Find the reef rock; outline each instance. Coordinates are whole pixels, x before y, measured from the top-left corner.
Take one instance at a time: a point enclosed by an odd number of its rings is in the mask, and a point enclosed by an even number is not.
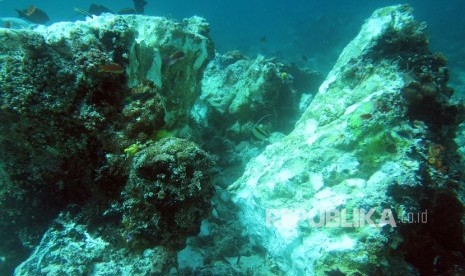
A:
[[[446,85],[448,75],[442,55],[429,53],[424,24],[416,22],[409,7],[402,5],[376,10],[362,27],[360,33],[347,45],[311,103],[289,135],[269,146],[259,155],[248,163],[244,173],[229,189],[233,194],[233,200],[240,209],[240,221],[254,243],[264,247],[287,275],[392,275],[431,274],[439,272],[451,272],[462,264],[464,254],[462,217],[464,208],[457,198],[460,188],[457,184],[462,177],[457,165],[456,146],[452,139],[459,120],[460,107],[450,101],[451,90]]]
[[[146,248],[149,245],[163,245],[171,248],[182,249],[187,236],[198,234],[202,219],[208,216],[210,209],[210,200],[213,195],[213,188],[210,184],[208,171],[212,164],[212,160],[210,156],[199,148],[193,142],[177,138],[166,138],[149,146],[135,155],[130,168],[129,181],[122,193],[123,203],[123,214],[122,223],[127,235],[131,237],[131,243],[143,244]]]
[[[210,131],[217,130],[222,133],[223,139],[244,140],[251,137],[250,131],[254,124],[265,116],[269,116],[266,121],[269,125],[270,131],[288,133],[300,115],[299,104],[304,95],[315,94],[322,79],[319,73],[311,71],[302,70],[293,66],[281,63],[274,58],[266,58],[260,55],[253,59],[245,57],[235,50],[222,55],[218,55],[207,65],[202,82],[202,92],[199,100],[194,107],[193,114],[197,121],[211,127]],[[224,130],[228,136],[224,138]]]
[[[231,51],[224,54],[216,54],[214,59],[207,65],[202,80],[202,92],[191,112],[196,127],[197,141],[208,151],[218,155],[219,159],[217,164],[222,167],[215,179],[220,186],[224,188],[229,185],[241,175],[247,162],[261,151],[269,142],[280,138],[289,133],[303,111],[301,107],[306,106],[317,91],[323,79],[321,74],[317,72],[299,68],[294,65],[281,63],[275,58],[269,58],[259,55],[253,60],[236,51]]]
[[[86,210],[87,220],[105,224],[111,221],[113,229],[118,229],[122,215],[120,207],[109,204],[121,201],[121,194],[130,177],[131,159],[165,135],[168,126],[172,132],[185,133],[190,110],[200,93],[200,81],[203,71],[213,52],[213,45],[209,37],[209,26],[202,18],[194,17],[176,22],[164,18],[135,15],[127,16],[103,15],[76,22],[65,22],[23,30],[0,29],[0,150],[2,154],[0,162],[2,185],[0,189],[0,233],[12,233],[0,241],[0,255],[6,260],[0,268],[0,274],[8,275],[18,262],[23,261],[37,244],[51,222],[67,206],[76,205]],[[206,206],[193,204],[197,217],[189,221],[189,227],[194,227]],[[200,181],[199,167],[187,172],[186,181],[193,177]],[[192,145],[184,149],[183,155],[198,154],[197,148]],[[187,208],[189,198],[185,197],[182,208],[189,214],[194,214]],[[208,197],[208,183],[203,183],[202,196]],[[176,162],[183,158],[171,160],[170,166],[177,169]],[[120,231],[115,230],[113,236],[121,240]],[[112,214],[112,218],[102,218],[104,213]],[[182,230],[188,234],[194,231],[190,228]],[[175,238],[178,245],[184,235]],[[179,201],[172,201],[174,209]],[[204,177],[209,173],[202,171]]]
[[[124,248],[113,247],[110,242],[103,239],[98,235],[89,232],[86,225],[78,223],[75,217],[69,212],[63,212],[54,222],[44,235],[40,244],[26,261],[16,268],[15,275],[132,275],[154,275],[167,274],[170,267],[174,265],[174,257],[170,251],[162,247],[154,247],[146,250],[141,254],[136,254]]]

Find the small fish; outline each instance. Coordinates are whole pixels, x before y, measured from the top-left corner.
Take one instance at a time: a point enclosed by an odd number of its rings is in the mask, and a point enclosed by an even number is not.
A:
[[[372,118],[372,115],[369,113],[364,113],[366,114],[362,114],[359,116],[363,119],[367,120]]]
[[[121,74],[124,72],[125,68],[122,66],[116,63],[110,63],[108,64],[104,64],[99,66],[99,68],[98,72],[101,73]]]
[[[28,16],[32,16],[36,10],[38,8],[36,7],[37,6],[31,5],[27,11],[26,14]]]
[[[8,29],[11,29],[12,23],[11,25],[11,21],[6,21],[4,27]]]
[[[268,139],[271,135],[269,131],[262,125],[255,125],[253,129],[252,128],[252,133],[255,138],[262,141],[267,141]]]
[[[46,13],[42,10],[33,5],[31,5],[28,9],[20,10],[16,9],[20,18],[23,18],[33,23],[40,24],[44,24],[50,20],[50,19]]]
[[[263,141],[268,141],[268,140],[271,135],[267,127],[266,127],[262,124],[260,124],[264,119],[272,115],[273,114],[267,114],[259,119],[254,125],[254,126],[252,129],[252,135],[257,139]]]
[[[180,50],[177,51],[173,53],[169,56],[164,58],[163,60],[163,64],[166,66],[171,66],[173,65],[184,58],[186,56],[184,52]]]
[[[143,0],[133,0],[134,4],[134,10],[135,10],[137,14],[143,14],[144,12],[144,8],[147,3],[147,1]]]
[[[267,37],[265,36],[261,36],[263,37],[260,37],[259,41],[262,43],[265,43],[267,41]]]

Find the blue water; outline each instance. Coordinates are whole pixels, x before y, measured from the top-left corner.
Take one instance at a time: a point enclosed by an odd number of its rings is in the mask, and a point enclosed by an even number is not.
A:
[[[408,3],[414,7],[417,19],[428,23],[431,43],[434,51],[444,52],[449,60],[449,66],[455,69],[455,76],[459,75],[459,71],[465,70],[465,50],[462,46],[465,39],[465,15],[465,0],[450,0],[446,1],[426,0],[397,1],[387,0],[360,0],[354,1],[332,0],[293,0],[289,1],[265,0],[149,0],[145,10],[146,15],[166,16],[177,20],[194,15],[205,17],[211,25],[211,32],[217,51],[222,52],[237,49],[252,57],[259,53],[269,56],[275,56],[283,60],[325,72],[329,70],[342,49],[357,33],[362,23],[376,8],[393,4]],[[113,1],[109,0],[96,1],[58,1],[2,0],[0,4],[0,17],[9,16],[16,16],[15,8],[25,8],[32,4],[48,12],[51,22],[83,19],[82,15],[78,17],[72,8],[76,7],[87,9],[92,2],[96,2],[116,11],[124,7],[132,7],[132,1],[128,0]],[[461,82],[460,78],[452,81]]]

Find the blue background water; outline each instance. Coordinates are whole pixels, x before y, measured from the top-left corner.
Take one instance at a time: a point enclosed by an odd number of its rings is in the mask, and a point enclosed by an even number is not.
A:
[[[428,22],[432,50],[444,52],[449,60],[449,64],[455,73],[453,81],[459,86],[464,84],[464,80],[460,79],[461,70],[465,71],[465,47],[461,46],[465,43],[465,0],[449,0],[445,1],[429,0],[396,1],[388,0],[358,0],[354,1],[338,0],[292,0],[288,1],[266,0],[148,0],[145,14],[163,16],[179,19],[196,15],[205,17],[211,25],[212,34],[217,50],[221,52],[237,49],[251,56],[259,53],[272,56],[325,72],[329,70],[343,47],[357,34],[363,21],[378,7],[402,3],[408,3],[414,7],[417,19]],[[116,11],[124,7],[132,7],[132,1],[128,0],[113,1],[109,0],[95,1],[58,1],[2,0],[0,4],[0,17],[16,16],[15,8],[26,8],[33,3],[48,13],[52,22],[75,20],[83,17],[77,16],[73,10],[74,6],[87,9],[92,2],[96,2]]]

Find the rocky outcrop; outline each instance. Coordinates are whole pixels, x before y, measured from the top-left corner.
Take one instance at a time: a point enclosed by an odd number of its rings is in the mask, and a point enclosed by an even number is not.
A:
[[[321,73],[299,68],[294,65],[280,63],[276,58],[269,58],[259,55],[253,60],[236,51],[232,51],[224,54],[216,54],[215,58],[206,67],[202,82],[202,93],[190,112],[195,126],[194,137],[207,150],[218,155],[218,165],[222,168],[216,179],[220,187],[225,188],[233,181],[242,174],[245,166],[250,159],[255,156],[269,143],[281,138],[292,130],[295,123],[318,90],[318,86],[323,79]]]
[[[0,255],[6,258],[0,274],[6,274],[36,246],[49,225],[61,211],[73,204],[82,209],[85,223],[93,226],[106,224],[107,238],[124,241],[118,246],[130,247],[129,243],[125,244],[121,222],[123,215],[121,194],[131,177],[132,160],[145,153],[160,139],[171,135],[186,136],[188,132],[187,122],[191,108],[200,93],[200,81],[203,70],[213,53],[212,43],[208,36],[209,26],[202,18],[194,17],[178,22],[156,17],[107,15],[89,18],[85,21],[56,23],[48,27],[43,26],[22,30],[0,29],[0,128],[1,176],[3,183],[0,194],[0,233],[11,233],[0,242]],[[185,214],[196,215],[183,225],[179,236],[173,238],[178,246],[186,236],[198,230],[201,218],[209,211],[208,197],[212,195],[208,180],[209,162],[201,167],[189,163],[182,182],[171,183],[181,190],[192,181],[202,188],[202,196],[184,193],[182,208]],[[183,147],[182,156],[173,159],[165,173],[181,173],[182,162],[191,161],[189,153],[202,159],[198,146],[178,140],[171,140],[172,147]],[[192,199],[203,204],[192,204],[191,211],[188,202]],[[131,200],[131,195],[125,193],[124,204]],[[42,242],[40,250],[44,250],[50,240]],[[138,250],[152,244],[138,243]],[[165,179],[163,185],[168,185],[172,179]],[[175,210],[179,200],[171,202]],[[168,245],[170,238],[166,238],[162,245]]]
[[[456,147],[452,139],[459,120],[460,106],[450,102],[451,91],[446,84],[448,77],[444,57],[430,53],[423,25],[415,21],[410,8],[403,5],[378,9],[365,23],[357,36],[344,50],[314,99],[289,135],[269,146],[248,164],[244,173],[229,189],[233,194],[233,200],[240,209],[240,220],[244,228],[254,241],[264,247],[287,275],[363,275],[388,274],[409,275],[419,273],[451,272],[463,263],[464,253],[462,216],[463,208],[457,197],[462,176],[457,166]]]
[[[97,275],[153,275],[168,274],[170,266],[174,266],[175,259],[172,252],[163,247],[153,247],[144,251],[143,254],[137,254],[124,248],[114,246],[111,242],[89,231],[87,226],[78,222],[79,220],[68,211],[62,213],[54,222],[44,235],[40,244],[34,251],[28,259],[16,268],[15,275],[86,275],[90,274]]]
[[[448,72],[444,56],[430,52],[423,24],[416,22],[408,5],[379,9],[364,24],[359,34],[346,48],[320,88],[318,74],[261,56],[251,60],[235,51],[212,57],[213,47],[208,35],[208,26],[203,19],[195,17],[178,22],[156,17],[103,15],[74,23],[64,23],[18,30],[0,30],[0,233],[8,233],[0,242],[0,274],[24,275],[49,274],[135,275],[198,274],[373,275],[460,274],[464,262],[463,225],[463,179],[458,152],[463,154],[463,107],[451,100],[452,90],[447,87]]]
[[[299,108],[299,104],[314,95],[322,79],[320,73],[301,69],[291,65],[281,63],[274,58],[266,58],[260,55],[254,59],[250,59],[233,50],[223,55],[217,55],[207,67],[202,82],[202,93],[192,113],[199,124],[208,127],[208,131],[223,133],[224,140],[243,141],[253,137],[251,131],[255,123],[265,116],[267,120],[261,122],[268,126],[270,132],[278,132],[287,133],[291,131],[294,124],[302,112]]]

